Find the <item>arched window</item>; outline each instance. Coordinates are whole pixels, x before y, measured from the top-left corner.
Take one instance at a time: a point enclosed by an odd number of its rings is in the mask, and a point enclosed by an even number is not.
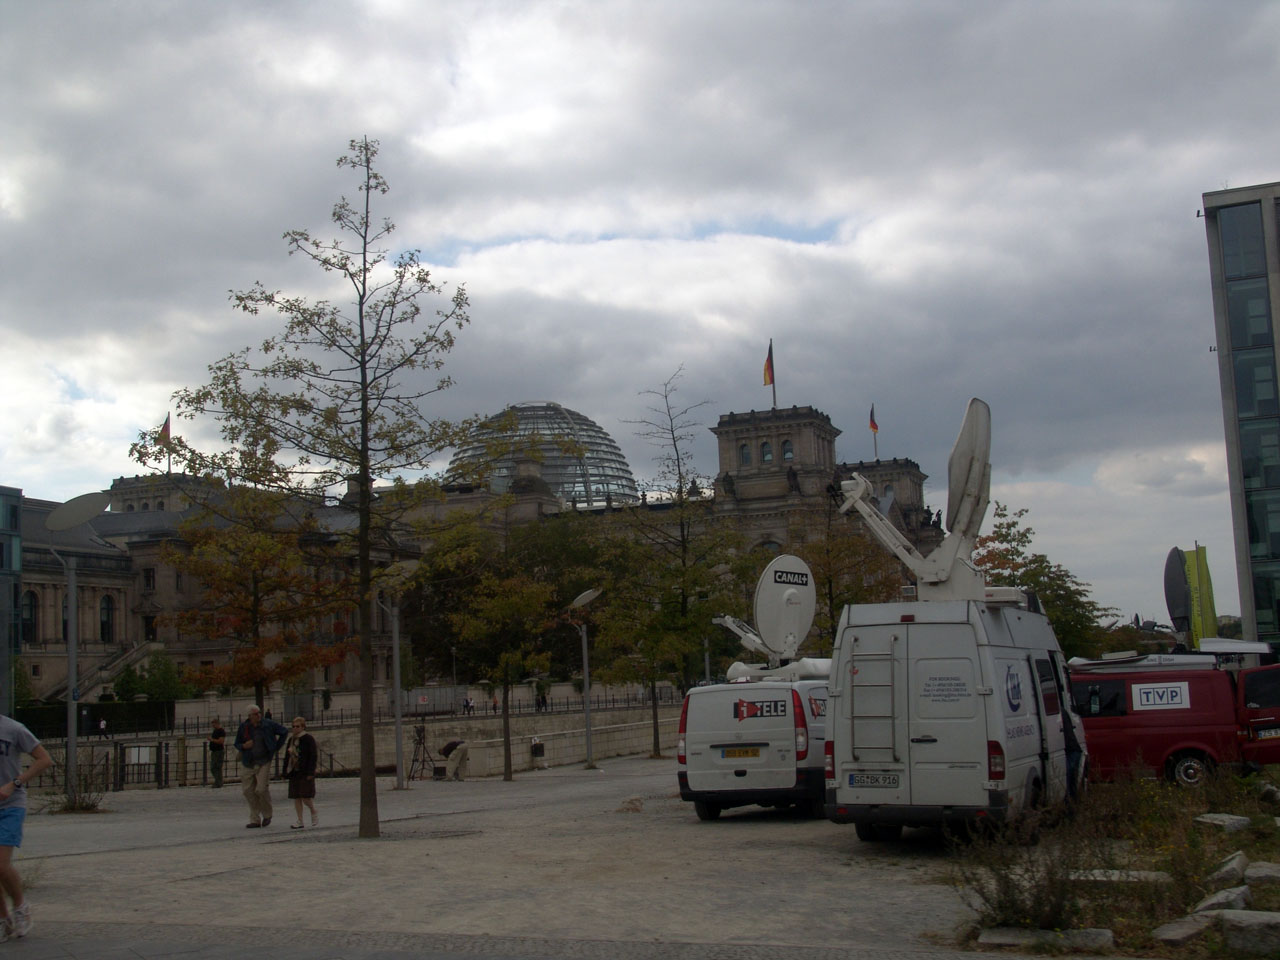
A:
[[[751,452],[748,444],[742,444],[739,449],[739,460],[740,466],[751,466]]]
[[[115,604],[112,596],[103,596],[100,603],[100,625],[99,636],[100,642],[107,644],[112,643],[114,639]]]
[[[784,461],[790,461],[794,459],[793,447],[791,440],[784,440],[782,443],[782,457]]]
[[[133,504],[126,504],[126,512],[134,512],[135,508]]]
[[[141,511],[149,511],[150,507],[148,502],[143,502],[141,505]]]
[[[157,511],[165,511],[165,504],[163,500],[157,502],[156,507]]]
[[[34,591],[26,591],[22,596],[20,604],[20,616],[21,642],[30,644],[36,642],[38,623],[38,599]]]
[[[773,452],[771,443],[767,441],[761,443],[760,452],[761,464],[768,464],[773,462]]]

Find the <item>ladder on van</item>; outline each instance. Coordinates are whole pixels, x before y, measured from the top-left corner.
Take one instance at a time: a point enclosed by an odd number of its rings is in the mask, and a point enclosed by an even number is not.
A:
[[[893,761],[901,761],[896,738],[896,710],[893,671],[894,658],[893,645],[899,640],[896,635],[891,637],[889,651],[860,650],[861,637],[854,635],[854,651],[850,659],[849,676],[852,759],[861,762],[873,761],[886,758],[875,753],[887,751]]]

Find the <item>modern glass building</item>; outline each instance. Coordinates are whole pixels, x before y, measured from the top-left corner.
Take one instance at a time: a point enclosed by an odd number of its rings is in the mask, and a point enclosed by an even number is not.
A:
[[[1203,199],[1208,244],[1237,571],[1244,637],[1280,644],[1280,395],[1277,390],[1277,363],[1275,318],[1280,310],[1280,244],[1277,233],[1280,216],[1280,182],[1205,193]]]
[[[555,494],[571,506],[590,507],[635,502],[640,498],[630,467],[611,436],[588,417],[553,402],[527,402],[509,406],[499,414],[488,419],[467,445],[459,448],[450,462],[449,475],[460,478],[480,472],[493,492],[506,493],[516,475],[518,461],[531,459],[540,462],[541,476]]]

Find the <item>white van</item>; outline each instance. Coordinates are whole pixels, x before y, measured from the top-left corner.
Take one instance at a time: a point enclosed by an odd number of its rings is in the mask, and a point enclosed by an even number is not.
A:
[[[843,484],[842,512],[855,508],[873,534],[916,575],[915,601],[849,606],[843,613],[833,654],[826,749],[827,817],[836,822],[853,822],[860,840],[895,839],[904,826],[947,825],[1009,820],[1036,806],[1064,801],[1077,789],[1087,764],[1083,726],[1071,711],[1067,667],[1048,621],[1030,596],[1013,587],[987,587],[970,558],[989,500],[990,411],[985,402],[971,399],[949,463],[947,537],[928,557],[922,557],[870,502],[870,485],[858,475]]]
[[[693,802],[699,819],[715,820],[723,809],[744,805],[795,806],[813,817],[824,815],[825,785],[823,762],[829,659],[793,658],[810,630],[817,604],[812,572],[801,559],[783,554],[773,559],[762,573],[755,592],[754,614],[758,630],[733,617],[721,616],[712,620],[732,630],[747,649],[764,655],[769,663],[758,665],[735,663],[727,671],[728,683],[696,687],[688,692],[682,709],[677,750],[677,776],[682,799]]]
[[[713,821],[724,809],[753,804],[794,807],[812,816],[823,816],[825,788],[823,761],[827,684],[826,678],[805,680],[763,679],[698,687],[689,690],[682,709],[677,754],[678,779],[681,798],[693,802],[698,818]]]
[[[1070,713],[1066,663],[1044,615],[1030,611],[1002,591],[998,602],[958,601],[875,604],[847,608],[838,632],[829,702],[832,733],[826,746],[827,818],[839,823],[854,822],[860,840],[896,839],[904,826],[962,825],[984,820],[1003,822],[1033,807],[1068,800],[1068,724],[1077,742],[1083,742],[1083,728]]]

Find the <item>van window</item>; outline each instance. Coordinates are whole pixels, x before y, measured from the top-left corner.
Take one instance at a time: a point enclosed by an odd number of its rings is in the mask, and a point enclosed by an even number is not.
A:
[[[1280,671],[1274,670],[1268,670],[1261,672],[1244,674],[1244,691],[1246,707],[1251,709],[1270,708],[1280,707]]]
[[[1120,716],[1127,714],[1125,706],[1125,682],[1120,680],[1091,680],[1089,681],[1073,681],[1072,686],[1073,705],[1076,713],[1083,717]]]
[[[1048,659],[1035,659],[1035,665],[1041,692],[1041,697],[1046,715],[1052,716],[1060,714],[1060,701],[1058,685],[1052,665]]]

